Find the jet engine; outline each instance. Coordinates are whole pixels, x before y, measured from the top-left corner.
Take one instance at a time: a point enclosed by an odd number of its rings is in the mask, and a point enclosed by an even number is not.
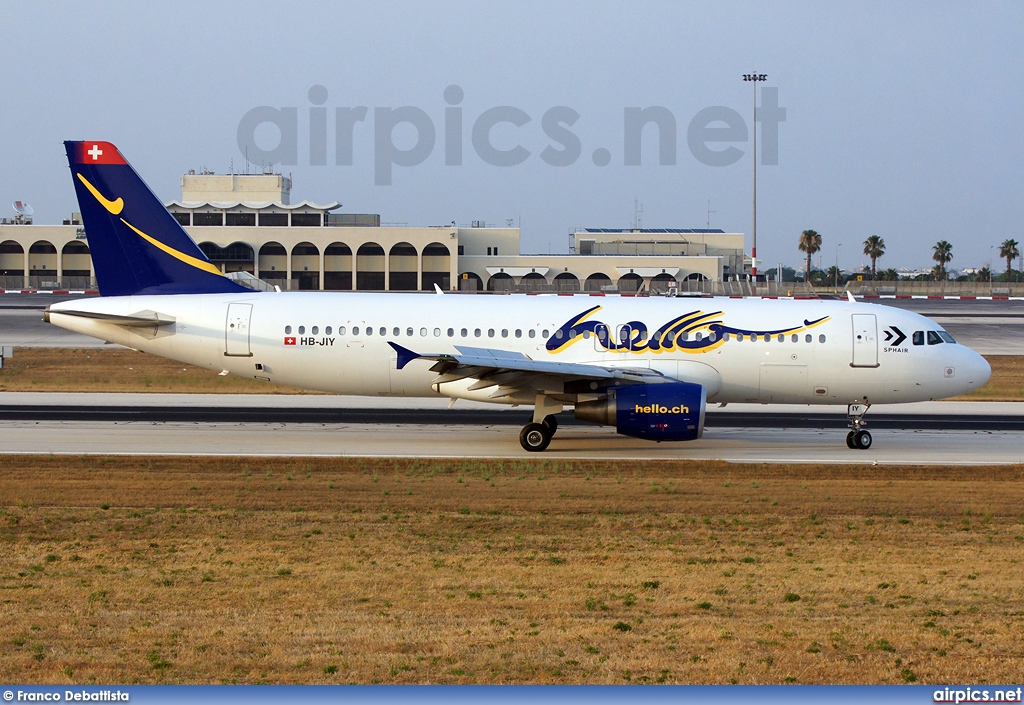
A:
[[[577,419],[605,425],[615,426],[618,433],[628,436],[657,441],[688,441],[700,438],[703,432],[706,404],[706,390],[703,385],[684,382],[632,385],[609,390],[607,394],[599,399],[577,403],[574,412]]]

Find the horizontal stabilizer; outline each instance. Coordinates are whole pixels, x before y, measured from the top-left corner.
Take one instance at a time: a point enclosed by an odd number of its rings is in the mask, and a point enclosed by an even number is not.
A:
[[[98,312],[61,309],[52,312],[56,314],[87,318],[117,325],[128,328],[136,328],[160,326],[166,326],[174,324],[176,319],[151,311],[143,311],[130,315],[120,315]],[[44,320],[48,323],[51,312],[49,307],[44,313]]]

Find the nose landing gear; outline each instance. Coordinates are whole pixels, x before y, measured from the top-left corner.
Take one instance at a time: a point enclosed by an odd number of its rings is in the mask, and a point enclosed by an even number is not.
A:
[[[865,399],[864,403],[853,403],[848,405],[848,415],[850,431],[847,435],[846,441],[847,445],[850,449],[868,450],[872,444],[872,436],[866,429],[866,422],[864,418],[870,406],[870,402]]]

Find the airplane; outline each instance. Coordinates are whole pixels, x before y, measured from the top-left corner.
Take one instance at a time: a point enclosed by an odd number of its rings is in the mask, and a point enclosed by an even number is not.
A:
[[[618,434],[655,441],[689,441],[702,438],[707,404],[752,403],[848,406],[847,447],[867,450],[873,442],[864,417],[872,404],[946,399],[978,389],[990,379],[990,366],[980,355],[955,341],[942,327],[921,315],[891,307],[848,300],[826,300],[536,295],[482,296],[436,293],[260,292],[242,286],[215,267],[113,145],[103,141],[67,141],[65,146],[101,297],[56,303],[46,308],[45,319],[55,325],[136,350],[251,379],[339,394],[462,399],[534,407],[532,420],[521,429],[520,443],[527,452],[545,451],[558,429],[556,414],[571,406],[576,419],[615,427]]]

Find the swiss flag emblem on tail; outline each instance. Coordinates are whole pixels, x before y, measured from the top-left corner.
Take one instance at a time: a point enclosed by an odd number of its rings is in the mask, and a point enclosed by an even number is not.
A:
[[[296,345],[296,339],[297,338],[288,336],[284,338],[284,343],[286,346],[289,345]]]
[[[77,158],[78,163],[83,164],[126,164],[126,162],[114,145],[108,142],[98,141],[85,141],[78,143]]]

